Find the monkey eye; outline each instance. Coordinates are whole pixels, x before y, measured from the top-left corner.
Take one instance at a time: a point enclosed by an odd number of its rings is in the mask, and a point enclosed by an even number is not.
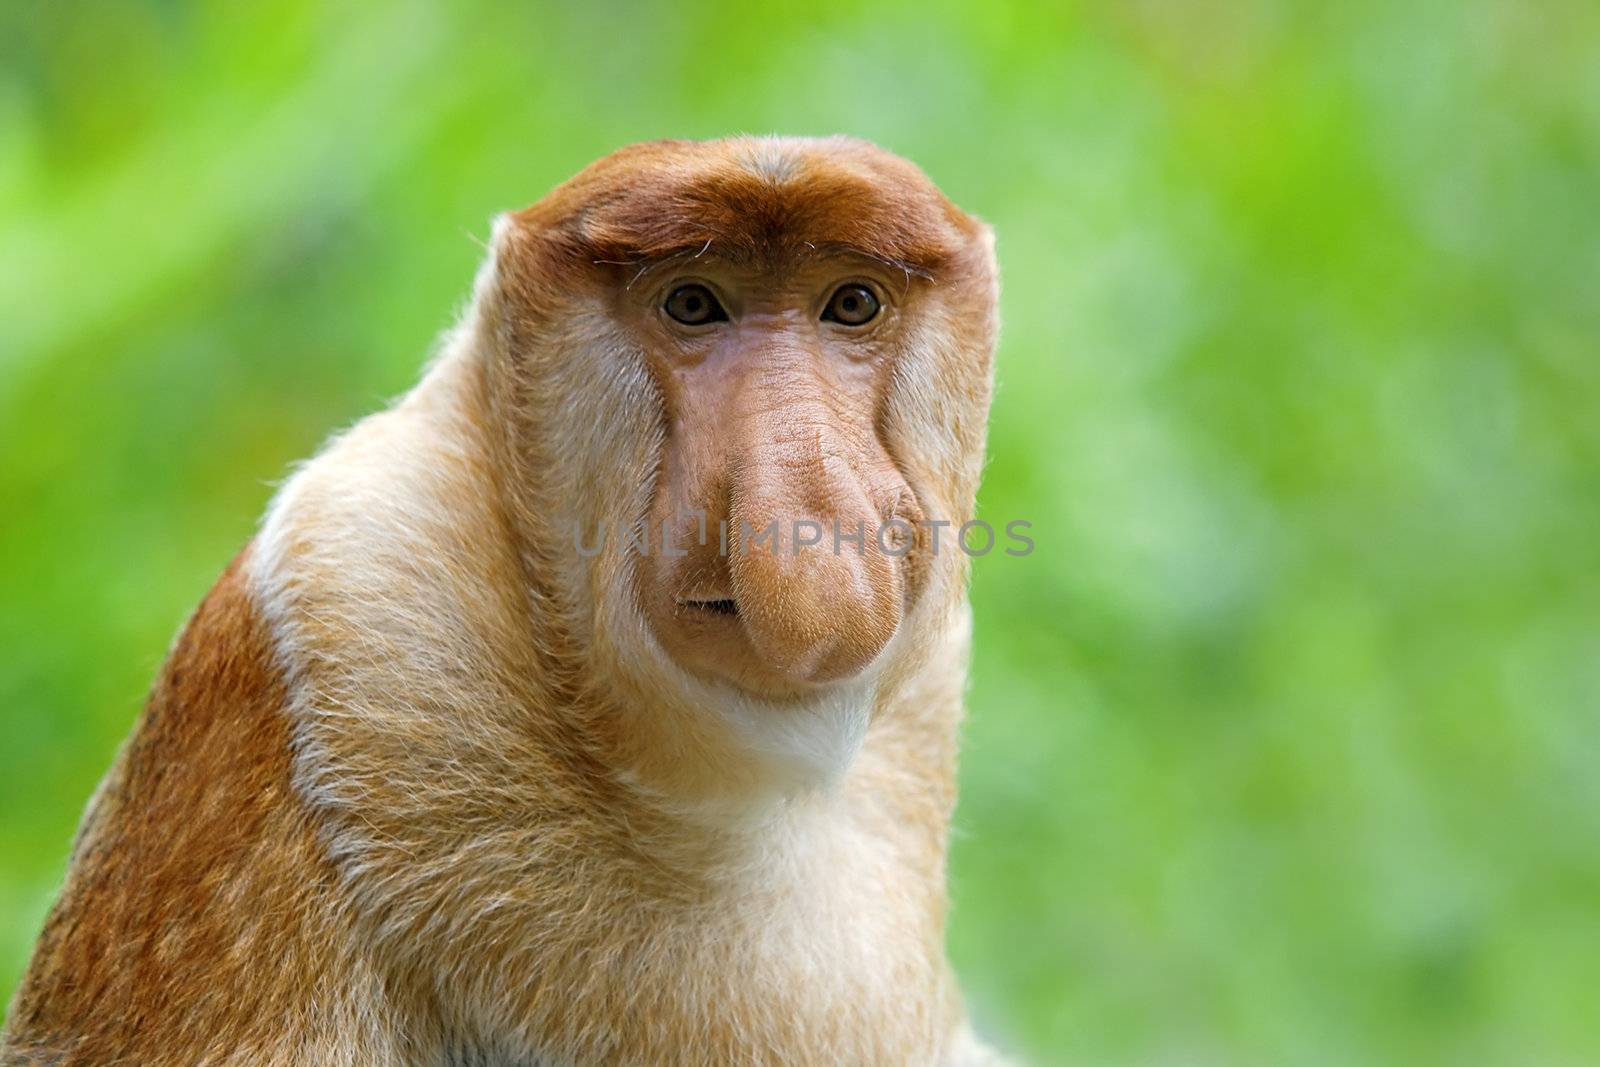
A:
[[[680,323],[692,326],[727,320],[727,314],[710,290],[702,284],[691,284],[677,287],[665,300],[664,309],[669,316]]]
[[[834,321],[846,326],[860,326],[872,320],[877,314],[880,308],[879,300],[871,290],[864,285],[852,283],[841,286],[832,294],[821,317],[826,321]]]

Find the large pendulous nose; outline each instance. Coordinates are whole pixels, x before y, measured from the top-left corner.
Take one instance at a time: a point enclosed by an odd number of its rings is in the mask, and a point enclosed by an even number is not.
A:
[[[750,381],[739,391],[730,420],[735,434],[729,452],[729,571],[741,618],[755,654],[772,670],[797,682],[824,682],[856,675],[885,647],[900,623],[904,599],[903,578],[894,558],[877,542],[880,514],[859,471],[868,469],[873,457],[859,454],[873,446],[869,428],[841,427],[837,411],[822,401],[823,388],[803,371],[789,371]]]

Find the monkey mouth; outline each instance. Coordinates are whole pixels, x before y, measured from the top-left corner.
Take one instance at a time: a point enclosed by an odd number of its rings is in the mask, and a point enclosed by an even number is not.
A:
[[[738,616],[738,604],[733,598],[679,598],[677,602],[678,606],[692,611],[725,616]]]

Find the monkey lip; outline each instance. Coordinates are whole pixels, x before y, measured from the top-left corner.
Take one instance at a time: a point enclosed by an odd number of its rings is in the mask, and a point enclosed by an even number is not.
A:
[[[677,599],[676,603],[681,608],[686,608],[692,611],[728,616],[736,616],[738,612],[738,604],[733,598],[719,597],[683,597]]]

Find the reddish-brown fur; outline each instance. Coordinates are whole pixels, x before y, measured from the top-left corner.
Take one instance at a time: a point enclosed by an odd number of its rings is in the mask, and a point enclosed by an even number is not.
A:
[[[813,152],[763,158],[763,142],[743,139],[715,142],[660,141],[630,146],[600,160],[514,218],[580,259],[628,264],[713,247],[724,257],[771,262],[800,249],[849,249],[917,269],[933,269],[966,248],[979,231],[979,225],[944,198],[916,167],[865,142],[840,137],[817,142]]]
[[[185,628],[156,683],[139,724],[84,820],[73,850],[70,877],[44,928],[31,965],[8,1014],[7,1062],[65,1064],[142,1064],[221,1059],[256,1046],[275,1045],[304,1025],[306,1005],[328,997],[329,956],[338,946],[325,929],[333,870],[318,845],[306,810],[293,795],[285,689],[263,624],[245,586],[241,558],[230,566]]]

